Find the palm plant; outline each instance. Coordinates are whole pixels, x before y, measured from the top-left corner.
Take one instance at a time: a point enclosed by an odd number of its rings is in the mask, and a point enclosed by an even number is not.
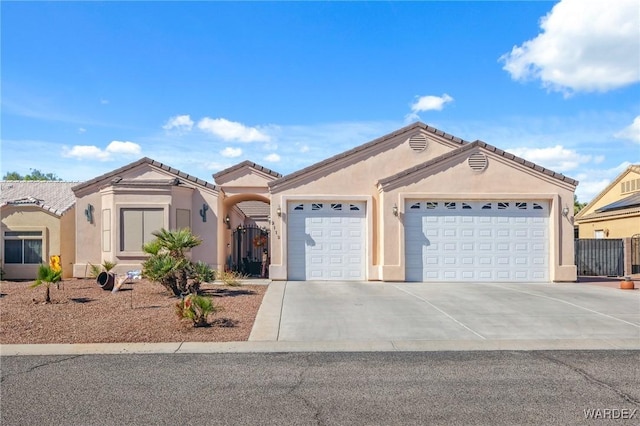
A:
[[[199,285],[189,285],[189,278],[195,266],[186,256],[188,250],[201,244],[202,240],[197,236],[193,235],[189,229],[183,229],[170,231],[163,228],[153,233],[156,239],[144,245],[143,250],[151,255],[148,260],[143,263],[143,275],[151,280],[161,284],[176,296],[197,292]]]
[[[62,274],[62,270],[54,270],[51,266],[43,264],[39,266],[36,280],[31,286],[32,288],[45,284],[45,303],[51,303],[50,292],[50,285],[57,283],[61,280]]]

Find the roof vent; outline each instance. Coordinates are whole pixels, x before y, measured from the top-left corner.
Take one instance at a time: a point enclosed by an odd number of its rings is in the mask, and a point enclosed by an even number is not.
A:
[[[425,150],[427,146],[428,141],[426,135],[422,134],[418,134],[411,136],[409,139],[409,144],[412,150],[416,152],[421,152]]]
[[[487,157],[483,154],[478,152],[470,155],[468,159],[468,163],[470,168],[475,171],[478,172],[484,171],[486,169],[488,162]]]

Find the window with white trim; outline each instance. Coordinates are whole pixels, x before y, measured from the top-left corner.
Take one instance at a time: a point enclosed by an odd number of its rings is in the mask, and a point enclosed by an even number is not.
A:
[[[4,231],[4,260],[5,264],[41,264],[43,261],[43,244],[42,231]]]
[[[161,208],[122,208],[120,211],[120,251],[127,252],[141,252],[143,245],[154,240],[153,232],[157,231],[164,227],[164,210]]]

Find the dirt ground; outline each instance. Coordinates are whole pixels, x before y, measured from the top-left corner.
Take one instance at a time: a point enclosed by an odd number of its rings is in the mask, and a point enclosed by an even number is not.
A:
[[[68,279],[50,287],[52,304],[44,304],[45,286],[30,288],[31,282],[0,281],[0,344],[86,343],[145,342],[222,342],[247,340],[266,289],[267,285],[245,285],[234,287],[216,284],[203,284],[201,288],[204,295],[212,298],[215,305],[220,306],[222,310],[210,317],[213,326],[195,328],[190,321],[179,319],[175,312],[175,306],[179,299],[172,296],[159,284],[144,280],[129,280],[116,292],[103,290],[94,279]]]

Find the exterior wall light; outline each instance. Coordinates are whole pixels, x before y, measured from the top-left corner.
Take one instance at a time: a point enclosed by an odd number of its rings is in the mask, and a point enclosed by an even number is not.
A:
[[[278,208],[276,209],[276,213],[280,218],[282,215],[282,211],[280,206],[278,206]]]
[[[399,213],[398,208],[396,204],[394,204],[393,208],[392,206],[392,211],[393,215],[397,217]]]
[[[562,217],[563,215],[566,219],[567,218],[569,213],[569,209],[566,205],[562,210]]]
[[[230,229],[230,218],[228,214],[227,214],[225,218],[224,217],[224,221],[228,229]]]

